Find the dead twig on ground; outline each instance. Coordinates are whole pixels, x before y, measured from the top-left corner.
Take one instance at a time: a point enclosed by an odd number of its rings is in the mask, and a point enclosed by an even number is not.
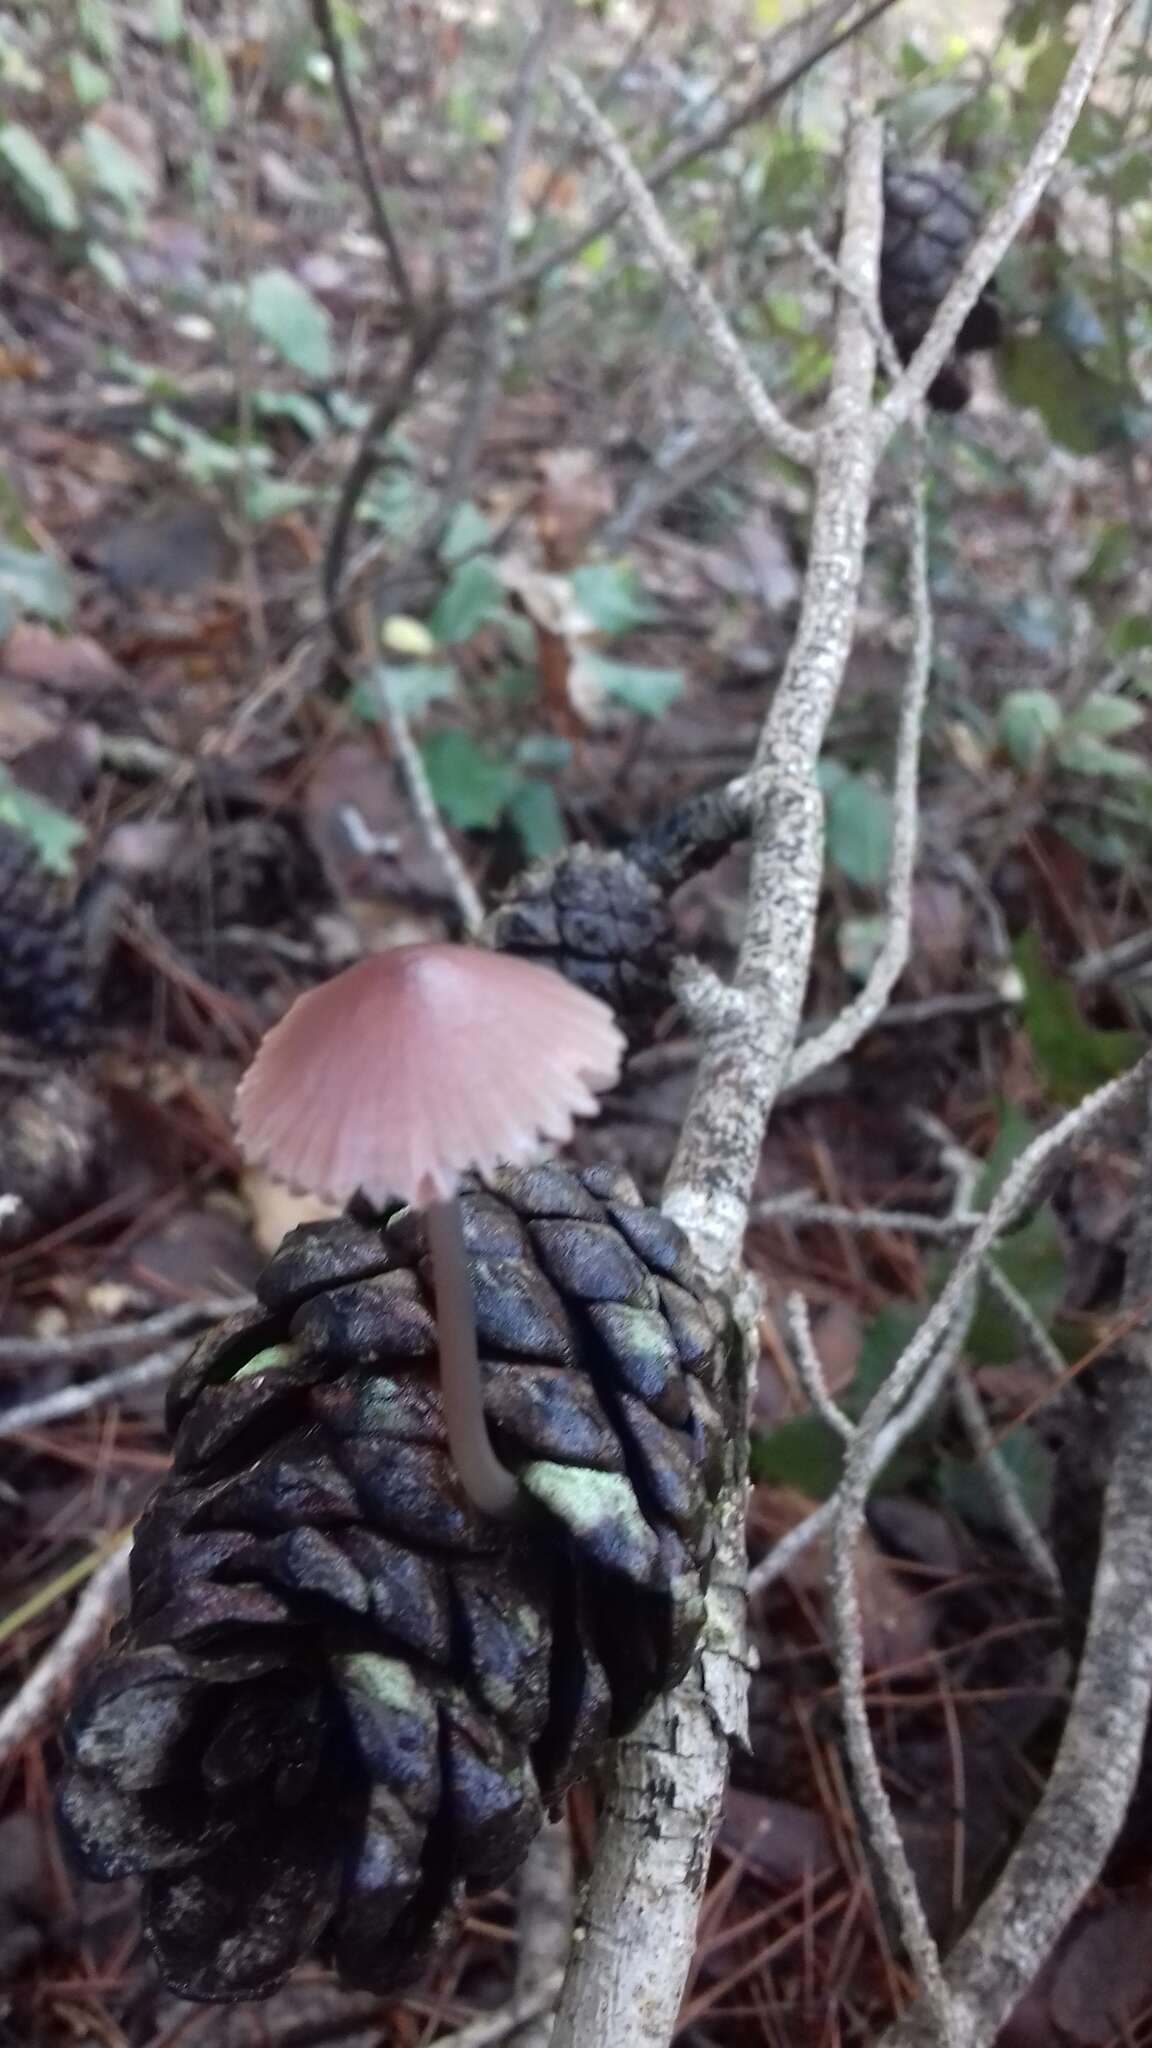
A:
[[[949,1955],[945,1975],[958,2048],[989,2048],[1045,1960],[1072,1913],[1096,1880],[1127,1812],[1142,1755],[1152,1702],[1152,1638],[1145,1623],[1152,1591],[1152,1337],[1145,1306],[1152,1297],[1152,1118],[1146,1127],[1143,1183],[1131,1234],[1124,1302],[1145,1312],[1127,1338],[1111,1384],[1112,1453],[1094,1594],[1075,1690],[1056,1759],[1042,1797],[993,1891]],[[919,2002],[885,2034],[883,2048],[936,2048],[931,2017]],[[1140,1090],[1148,1094],[1148,1062],[1139,1071]]]
[[[0,1715],[0,1769],[39,1731],[43,1722],[72,1687],[79,1671],[103,1640],[127,1591],[129,1548],[126,1538],[98,1567],[77,1604],[72,1617],[51,1648]]]
[[[170,1376],[187,1357],[187,1345],[176,1345],[100,1377],[64,1388],[46,1396],[0,1411],[0,1440],[9,1439],[47,1423],[84,1413],[97,1406],[157,1384]]]
[[[154,1342],[240,1311],[251,1305],[251,1297],[237,1294],[183,1302],[137,1321],[43,1337],[0,1337],[0,1365],[36,1365],[88,1358]]]

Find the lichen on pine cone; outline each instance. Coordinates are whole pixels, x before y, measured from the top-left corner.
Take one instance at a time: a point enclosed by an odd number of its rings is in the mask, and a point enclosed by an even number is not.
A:
[[[727,1302],[704,1285],[682,1233],[614,1170],[553,1165],[494,1175],[461,1195],[480,1346],[486,1416],[501,1459],[519,1478],[524,1511],[506,1523],[481,1516],[463,1493],[448,1454],[437,1388],[433,1296],[420,1212],[346,1217],[293,1230],[261,1277],[257,1305],[202,1342],[170,1390],[175,1464],[136,1530],[128,1630],[79,1698],[70,1722],[60,1812],[83,1864],[95,1878],[143,1877],[145,1920],[165,1979],[177,1994],[208,2001],[266,1996],[312,1948],[349,1983],[384,1992],[413,1979],[453,1928],[466,1888],[501,1882],[521,1860],[549,1804],[687,1668],[700,1627],[723,1438],[720,1404],[732,1327]]]
[[[534,863],[515,881],[489,919],[485,935],[491,946],[552,967],[576,985],[608,1004],[633,1047],[646,1043],[673,1000],[669,979],[675,951],[673,923],[664,892],[626,853],[577,845],[561,855]]]
[[[980,208],[968,180],[959,166],[947,163],[908,164],[890,160],[884,171],[884,221],[880,273],[881,312],[902,362],[908,362],[924,338],[941,303],[958,274],[979,230]],[[962,326],[952,353],[929,388],[928,400],[936,409],[949,412],[961,411],[972,393],[962,356],[995,347],[1001,338],[1002,324],[994,281],[987,284]]]

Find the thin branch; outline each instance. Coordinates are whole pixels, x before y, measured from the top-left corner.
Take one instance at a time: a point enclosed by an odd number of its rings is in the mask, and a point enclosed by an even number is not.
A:
[[[127,1394],[136,1393],[169,1377],[187,1357],[187,1345],[177,1345],[158,1352],[142,1360],[97,1378],[59,1390],[43,1397],[0,1411],[0,1440],[10,1439],[44,1424],[84,1413],[104,1402],[116,1400]]]
[[[518,1949],[513,2003],[522,2007],[535,1997],[544,1983],[555,1982],[569,1954],[573,1928],[573,1857],[567,1815],[546,1824],[530,1848],[518,1879]],[[517,2038],[517,2048],[549,2048],[553,2025],[550,2006],[536,2021],[525,2025]]]
[[[1038,1578],[1059,1596],[1062,1590],[1059,1570],[1054,1557],[1023,1496],[1018,1483],[998,1447],[970,1372],[960,1363],[954,1376],[953,1392],[956,1409],[979,1463],[980,1471],[1005,1528]]]
[[[521,2027],[548,2012],[555,2002],[561,1987],[563,1972],[558,1968],[542,1981],[528,1998],[515,1998],[497,2012],[469,2023],[436,2044],[436,2048],[498,2048],[498,2044],[515,2038]]]
[[[706,1044],[672,1172],[668,1205],[718,1271],[730,1269],[739,1252],[767,1118],[776,1100],[797,1038],[814,938],[823,867],[823,814],[816,769],[851,648],[874,469],[869,407],[875,368],[875,343],[860,306],[875,294],[882,223],[880,124],[864,118],[853,129],[845,175],[845,225],[839,265],[853,287],[839,301],[832,386],[822,430],[807,572],[796,635],[763,729],[757,757],[760,773],[746,787],[756,815],[747,919],[734,981],[755,1000],[751,1021],[714,1034]]]
[[[822,865],[821,807],[816,792],[816,764],[850,645],[872,475],[867,415],[875,365],[874,345],[853,294],[841,298],[831,398],[822,435],[809,574],[796,651],[766,722],[765,739],[779,772],[771,803],[758,812],[751,897],[737,975],[738,1003],[709,1040],[665,1206],[685,1225],[706,1265],[727,1276],[738,1259],[764,1125],[796,1034],[813,937]],[[742,1374],[733,1372],[731,1464],[720,1496],[718,1544],[701,1656],[684,1682],[617,1749],[598,1854],[557,2018],[553,2048],[627,2039],[633,2048],[665,2048],[674,2030],[727,1773],[728,1746],[746,1727],[744,1475],[746,1460]],[[881,230],[881,135],[879,123],[866,116],[855,122],[849,144],[842,262],[863,297],[875,289]],[[743,1368],[755,1354],[755,1303],[742,1299]]]
[[[0,1770],[5,1766],[36,1733],[62,1696],[70,1691],[82,1665],[99,1646],[120,1607],[127,1588],[130,1544],[124,1539],[95,1571],[68,1623],[50,1649],[0,1715]]]
[[[1129,1073],[1094,1093],[1038,1138],[1014,1164],[976,1228],[951,1277],[900,1360],[865,1413],[847,1457],[868,1473],[866,1491],[903,1442],[917,1429],[945,1388],[965,1339],[975,1299],[975,1287],[990,1252],[1032,1200],[1054,1169],[1110,1124],[1126,1116],[1139,1100],[1152,1069],[1151,1055]],[[798,1556],[830,1527],[838,1514],[839,1492],[792,1529],[754,1568],[748,1580],[749,1597],[755,1596],[784,1575]]]
[[[997,1295],[1003,1307],[1016,1324],[1021,1337],[1034,1360],[1055,1384],[1062,1385],[1068,1378],[1070,1366],[1034,1309],[993,1257],[985,1269],[985,1280],[990,1290]]]
[[[122,1350],[181,1333],[203,1322],[212,1322],[251,1306],[251,1298],[238,1294],[181,1303],[135,1322],[116,1324],[102,1328],[42,1338],[0,1337],[0,1364],[15,1365],[52,1364],[69,1360],[85,1360],[93,1356]]]
[[[511,229],[522,165],[534,123],[538,87],[555,35],[568,12],[572,0],[544,0],[535,30],[526,43],[512,91],[509,121],[489,212],[486,287],[495,294],[476,319],[473,368],[433,521],[437,530],[467,490],[503,368],[507,299],[504,292],[511,270]]]
[[[1144,1748],[1152,1698],[1152,1634],[1146,1625],[1152,1592],[1152,1334],[1146,1318],[1125,1343],[1125,1360],[1112,1378],[1112,1454],[1092,1606],[1073,1699],[1046,1790],[995,1888],[949,1956],[947,1975],[960,2048],[990,2048],[1077,1907],[1099,1876],[1129,1808]],[[1152,1126],[1146,1135],[1143,1186],[1130,1248],[1124,1299],[1130,1308],[1152,1299]],[[934,2048],[932,2022],[919,2001],[884,2037],[883,2048]],[[1147,1090],[1147,1065],[1140,1076]]]
[[[922,343],[877,412],[875,428],[878,446],[883,447],[895,429],[912,417],[951,352],[966,319],[995,270],[1031,216],[1060,161],[1102,61],[1119,12],[1120,0],[1092,0],[1080,38],[1051,110],[1027,162],[1001,204],[993,211],[937,312]]]
[[[796,57],[779,65],[768,61],[763,79],[748,99],[665,151],[643,175],[648,191],[654,194],[691,165],[725,145],[738,131],[764,118],[810,72],[889,13],[898,0],[876,0],[844,27],[828,33],[827,20],[843,15],[844,8],[815,10],[812,22],[803,25],[813,38],[805,41]],[[501,296],[514,297],[530,292],[610,230],[629,212],[629,204],[624,198],[607,202],[580,228],[550,250],[514,269],[502,289]],[[491,289],[463,296],[457,305],[461,317],[469,317],[492,300]],[[772,50],[793,38],[792,26],[773,39]]]
[[[445,827],[423,759],[405,715],[385,690],[380,693],[381,712],[412,808],[429,850],[440,866],[466,933],[472,938],[479,932],[485,917],[484,904]]]
[[[803,1040],[797,1047],[788,1070],[788,1083],[793,1086],[850,1052],[881,1016],[907,962],[911,938],[914,876],[918,841],[920,760],[932,659],[932,614],[928,567],[928,547],[923,435],[921,431],[911,492],[908,579],[908,600],[912,623],[912,641],[900,715],[891,813],[892,818],[887,895],[887,924],[883,942],[861,991],[820,1035]]]
[[[389,217],[349,80],[342,43],[329,0],[309,0],[313,21],[332,68],[333,82],[344,122],[356,159],[361,186],[375,233],[384,251],[396,294],[402,308],[411,320],[416,314],[416,299],[406,261]]]
[[[982,1221],[982,1211],[963,1210],[943,1217],[916,1211],[864,1208],[810,1201],[803,1193],[768,1198],[754,1205],[750,1219],[753,1223],[768,1222],[795,1228],[820,1226],[887,1235],[902,1234],[950,1243],[969,1234]]]
[[[438,352],[450,326],[450,315],[444,306],[422,313],[408,335],[403,361],[396,373],[377,400],[359,438],[353,458],[343,478],[327,536],[321,570],[321,585],[331,632],[337,647],[347,654],[354,640],[343,618],[343,589],[345,564],[352,531],[362,499],[381,463],[381,440],[411,403],[421,377]]]
[[[723,370],[732,389],[769,445],[799,465],[812,466],[817,446],[815,434],[788,421],[771,398],[708,285],[667,228],[649,188],[611,124],[604,119],[580,80],[564,66],[555,66],[551,75],[561,94],[603,160],[623,198],[625,208],[653,259],[682,297],[708,345],[711,359]]]
[[[792,1357],[798,1378],[815,1412],[842,1441],[849,1442],[855,1433],[855,1427],[833,1399],[825,1381],[823,1367],[814,1339],[807,1302],[801,1293],[793,1292],[786,1299],[785,1310]]]
[[[952,1325],[909,1401],[877,1434],[868,1456],[869,1484],[873,1483],[900,1447],[914,1435],[943,1394],[965,1344],[976,1298],[974,1288],[963,1300]],[[757,1564],[747,1578],[748,1599],[754,1599],[787,1574],[798,1557],[829,1530],[836,1514],[837,1496],[833,1495],[785,1534]]]

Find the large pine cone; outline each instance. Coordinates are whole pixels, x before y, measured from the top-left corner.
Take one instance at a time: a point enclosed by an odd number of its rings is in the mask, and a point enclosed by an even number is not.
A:
[[[558,857],[536,863],[518,878],[490,919],[486,936],[493,947],[551,966],[575,984],[608,1003],[633,1047],[647,1042],[673,1000],[669,977],[675,950],[673,924],[664,893],[648,875],[624,853],[577,845]]]
[[[51,1052],[81,1051],[92,1037],[94,1007],[104,957],[91,892],[85,890],[73,899],[45,869],[27,838],[11,827],[0,823],[0,1030]]]
[[[908,362],[925,336],[939,306],[956,277],[974,241],[980,219],[979,205],[963,172],[951,163],[908,165],[889,162],[884,175],[884,221],[880,283],[881,313],[902,361]],[[988,284],[958,335],[954,353],[929,388],[928,400],[937,410],[960,411],[970,398],[970,384],[959,357],[997,346],[1003,327],[993,282]]]
[[[415,1977],[451,1926],[465,1887],[502,1881],[522,1858],[548,1804],[687,1667],[700,1625],[722,1430],[718,1405],[731,1326],[724,1302],[704,1287],[682,1234],[614,1170],[550,1166],[499,1175],[462,1196],[490,1425],[502,1459],[520,1476],[524,1514],[508,1524],[483,1518],[464,1496],[447,1453],[435,1375],[436,1331],[420,1213],[312,1224],[291,1232],[261,1279],[258,1310],[236,1318],[200,1345],[170,1391],[175,1466],[136,1530],[128,1637],[97,1671],[71,1718],[61,1812],[85,1867],[96,1877],[144,1876],[146,1921],[167,1983],[201,2001],[266,1996],[313,1945],[348,1982],[383,1991]]]

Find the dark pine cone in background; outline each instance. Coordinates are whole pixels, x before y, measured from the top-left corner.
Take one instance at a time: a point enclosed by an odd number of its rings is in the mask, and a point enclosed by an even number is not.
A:
[[[93,891],[87,888],[71,899],[59,881],[45,869],[27,838],[0,822],[0,1031],[51,1052],[80,1052],[91,1041],[95,1000],[103,961],[105,935]]]
[[[633,1047],[645,1043],[673,1000],[669,979],[675,949],[672,919],[663,892],[626,854],[578,845],[558,857],[536,863],[521,875],[489,919],[486,936],[494,947],[553,967],[572,982],[609,1004]]]
[[[880,283],[881,313],[902,361],[908,362],[925,336],[938,307],[954,281],[971,246],[980,223],[980,205],[959,166],[943,163],[914,166],[890,161],[884,173],[884,222]],[[1003,327],[993,283],[988,284],[960,330],[954,353],[929,388],[928,400],[938,411],[961,411],[972,393],[960,356],[997,346]]]
[[[136,1531],[130,1622],[124,1644],[99,1667],[71,1719],[61,1813],[86,1869],[96,1877],[143,1876],[145,1919],[167,1983],[194,2000],[265,1996],[313,1946],[351,1983],[383,1991],[415,1978],[451,1927],[466,1886],[501,1882],[522,1858],[548,1804],[686,1668],[699,1629],[722,1432],[717,1403],[731,1327],[723,1301],[703,1287],[682,1234],[614,1170],[551,1166],[501,1174],[462,1196],[490,1425],[501,1457],[519,1476],[526,1509],[520,1521],[495,1523],[474,1511],[455,1478],[440,1420],[430,1282],[419,1213],[308,1225],[291,1232],[259,1283],[260,1307],[216,1331],[194,1353],[169,1395],[175,1466]]]

